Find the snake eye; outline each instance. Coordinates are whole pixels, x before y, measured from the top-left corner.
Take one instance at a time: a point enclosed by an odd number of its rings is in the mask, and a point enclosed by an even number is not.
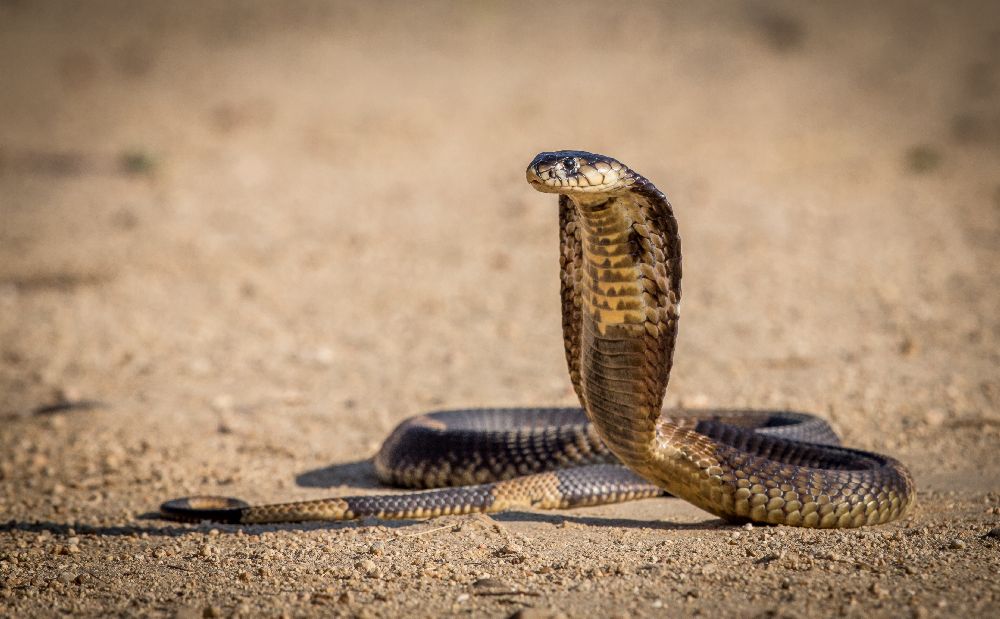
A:
[[[572,157],[567,158],[563,159],[562,164],[567,173],[574,174],[578,171],[578,164],[576,159]]]

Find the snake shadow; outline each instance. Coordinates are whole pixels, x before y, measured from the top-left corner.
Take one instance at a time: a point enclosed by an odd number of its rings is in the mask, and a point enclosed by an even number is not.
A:
[[[173,538],[208,535],[213,531],[220,535],[257,534],[265,532],[290,531],[300,532],[353,529],[363,532],[373,527],[403,531],[415,525],[435,526],[433,520],[402,519],[398,520],[383,520],[367,519],[337,522],[321,521],[312,522],[264,524],[184,523],[166,522],[157,512],[137,515],[135,523],[106,526],[98,526],[75,522],[57,522],[45,520],[18,521],[14,520],[0,523],[0,535],[21,532],[39,533],[44,531],[60,537],[81,536],[136,538],[143,535],[152,537]],[[584,527],[612,527],[653,531],[694,530],[708,531],[732,529],[732,525],[710,517],[701,522],[681,523],[665,520],[650,520],[575,514],[570,510],[543,513],[513,510],[489,515],[499,523],[529,522],[562,526],[569,524]],[[401,533],[400,539],[408,536]]]
[[[366,519],[340,522],[316,522],[251,525],[214,523],[188,524],[178,523],[160,524],[165,521],[157,511],[137,515],[137,523],[107,526],[93,526],[77,522],[67,523],[33,520],[0,522],[0,533],[45,531],[61,536],[73,534],[118,537],[134,537],[141,534],[160,537],[179,537],[191,535],[203,535],[213,529],[222,534],[257,533],[264,531],[303,531],[349,529],[363,530],[374,525],[386,528],[401,529],[428,521],[419,519],[379,520]],[[732,528],[733,524],[710,517],[703,521],[692,523],[682,523],[654,518],[629,518],[616,515],[598,515],[581,513],[573,509],[541,512],[514,510],[489,515],[497,521],[510,523],[517,522],[541,523],[559,526],[572,524],[589,527],[609,527],[648,530],[715,530]],[[319,488],[348,487],[374,489],[383,487],[377,479],[372,458],[368,458],[305,471],[295,476],[296,483],[301,487]],[[655,500],[675,501],[670,497],[663,497]]]
[[[369,489],[384,487],[379,482],[376,475],[372,458],[337,464],[306,471],[295,476],[295,483],[300,487],[319,488],[331,488],[341,486],[348,486]]]
[[[575,514],[573,509],[542,512],[531,512],[514,510],[490,514],[491,518],[499,522],[520,522],[543,523],[558,526],[569,524],[585,527],[604,527],[634,529],[649,531],[659,530],[664,531],[693,530],[703,531],[718,530],[735,530],[736,526],[732,523],[709,516],[703,521],[690,523],[667,520],[630,518],[615,516],[581,515]],[[671,497],[664,497],[660,499],[648,499],[651,500],[678,500]]]
[[[383,528],[401,529],[422,521],[412,520],[397,520],[387,521],[359,520],[334,522],[322,521],[294,523],[254,524],[229,524],[206,521],[201,523],[179,523],[165,519],[157,512],[149,512],[135,516],[137,523],[105,526],[90,525],[77,522],[59,522],[44,520],[21,521],[15,520],[0,523],[0,534],[19,532],[39,533],[44,531],[59,536],[87,536],[135,538],[141,535],[156,537],[178,538],[186,536],[204,536],[215,530],[219,535],[258,534],[265,532],[355,529],[362,530],[377,525]]]

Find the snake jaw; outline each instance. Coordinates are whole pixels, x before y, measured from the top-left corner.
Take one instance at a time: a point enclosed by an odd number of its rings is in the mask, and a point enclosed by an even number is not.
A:
[[[527,168],[526,177],[529,184],[538,191],[546,193],[559,193],[582,197],[582,194],[595,194],[612,195],[626,189],[635,182],[635,175],[631,170],[613,158],[583,151],[564,150],[539,153]]]

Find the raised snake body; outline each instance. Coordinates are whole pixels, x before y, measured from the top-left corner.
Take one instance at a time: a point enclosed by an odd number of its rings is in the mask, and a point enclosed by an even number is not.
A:
[[[742,411],[703,411],[697,414],[660,411],[671,368],[679,314],[681,266],[680,238],[670,203],[648,180],[610,157],[579,151],[539,153],[527,168],[527,181],[538,191],[559,194],[561,290],[564,342],[571,380],[584,409],[518,409],[450,412],[422,416],[404,422],[386,441],[375,461],[380,480],[412,487],[456,486],[437,490],[251,506],[239,500],[220,497],[191,497],[164,502],[160,512],[174,518],[248,523],[359,518],[417,518],[471,512],[492,512],[519,507],[558,508],[621,501],[669,492],[727,520],[828,528],[883,523],[900,517],[913,501],[914,487],[908,471],[892,457],[840,447],[826,423],[804,414]]]

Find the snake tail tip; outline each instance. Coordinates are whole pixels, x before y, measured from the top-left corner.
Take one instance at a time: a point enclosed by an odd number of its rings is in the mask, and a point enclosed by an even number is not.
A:
[[[250,505],[240,499],[217,496],[192,496],[170,500],[160,505],[160,513],[166,517],[171,519],[192,522],[196,522],[205,520],[224,523],[241,523],[243,512]]]

